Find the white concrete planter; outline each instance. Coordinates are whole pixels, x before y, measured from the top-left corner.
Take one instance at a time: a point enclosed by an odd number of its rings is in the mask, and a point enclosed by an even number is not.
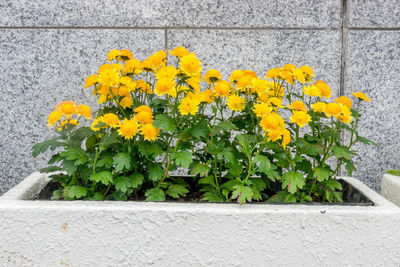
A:
[[[34,173],[0,198],[0,266],[145,266],[149,265],[166,266],[325,266],[397,266],[400,262],[400,209],[357,180],[350,178],[342,178],[359,190],[373,202],[373,206],[308,205],[234,204],[117,202],[65,201],[31,201],[32,197],[39,192],[48,179],[45,175]]]
[[[400,207],[400,176],[396,176],[388,174],[384,174],[383,177],[382,181],[381,190],[382,196],[383,196],[390,201]]]

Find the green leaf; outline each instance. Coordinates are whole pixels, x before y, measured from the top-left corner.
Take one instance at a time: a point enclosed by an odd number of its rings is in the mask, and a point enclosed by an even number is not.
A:
[[[130,180],[131,187],[136,189],[137,188],[141,185],[142,185],[144,178],[144,176],[142,174],[138,173],[134,173],[129,176],[129,180]]]
[[[114,157],[114,161],[115,167],[116,172],[119,172],[125,169],[129,169],[131,166],[131,157],[126,153],[119,153]]]
[[[85,143],[86,149],[89,150],[93,148],[96,144],[97,143],[97,139],[96,135],[91,135],[93,136],[88,137]]]
[[[174,159],[176,164],[183,167],[184,168],[189,168],[190,165],[193,161],[192,157],[192,153],[188,151],[178,151],[180,152],[175,152],[171,154],[171,158]]]
[[[119,142],[118,137],[118,132],[116,131],[112,131],[109,135],[105,134],[102,138],[100,142],[100,146],[102,150],[111,146]]]
[[[98,192],[96,192],[93,197],[93,199],[99,201],[103,201],[104,199],[104,195],[102,193]]]
[[[321,182],[328,179],[332,176],[332,171],[330,169],[323,167],[316,167],[313,172],[316,179]]]
[[[376,146],[378,145],[374,142],[364,137],[358,136],[357,135],[356,142],[360,142],[368,145],[372,144],[372,145]]]
[[[238,179],[233,179],[235,180],[230,180],[224,183],[220,186],[221,188],[226,189],[230,191],[234,191],[235,186],[242,184],[240,183],[242,182]]]
[[[100,182],[104,184],[105,185],[107,185],[112,182],[112,176],[111,172],[107,171],[102,171],[97,173],[96,173],[90,176],[89,180],[96,182]]]
[[[204,177],[200,179],[199,179],[198,183],[201,184],[206,184],[210,185],[215,186],[214,176],[210,175],[205,177]]]
[[[352,174],[355,169],[355,168],[354,164],[352,160],[349,160],[345,159],[344,161],[346,165],[345,164],[345,169],[346,169],[349,176],[352,176]]]
[[[113,157],[111,155],[108,155],[104,156],[99,160],[96,163],[96,167],[101,167],[105,166],[107,168],[111,168],[113,165]]]
[[[234,186],[234,190],[232,193],[232,199],[237,199],[237,202],[241,204],[245,203],[246,201],[251,202],[252,198],[254,194],[252,189],[251,188],[251,187],[241,184],[239,185]]]
[[[222,202],[223,200],[218,194],[217,192],[213,191],[209,191],[204,193],[201,199],[202,201],[217,202]]]
[[[114,181],[115,187],[118,190],[125,193],[127,190],[127,189],[131,187],[131,183],[128,177],[122,176],[118,176],[120,177],[116,177]]]
[[[63,170],[65,170],[66,171],[68,175],[72,176],[75,170],[76,171],[77,169],[77,165],[75,165],[75,161],[71,160],[63,160]]]
[[[145,192],[146,200],[147,201],[164,201],[165,199],[165,195],[164,191],[160,188],[151,188],[153,189],[149,189]]]
[[[203,177],[207,175],[210,169],[210,167],[208,165],[197,162],[194,165],[191,169],[190,173],[193,175],[200,175],[200,177]]]
[[[235,137],[242,149],[240,150],[247,156],[249,156],[251,152],[252,147],[251,147],[255,140],[254,136],[245,134],[240,134]]]
[[[35,144],[32,148],[32,156],[35,157],[42,153],[46,151],[50,148],[52,151],[56,149],[58,147],[66,145],[58,140],[58,136],[57,138],[55,138],[48,140]]]
[[[290,193],[294,193],[298,190],[296,189],[302,189],[305,184],[305,179],[302,174],[301,174],[297,172],[291,171],[284,174],[283,173],[282,180],[282,189],[285,189],[287,186],[287,188]]]
[[[48,162],[49,165],[51,165],[59,162],[63,160],[63,159],[60,155],[59,153],[52,155],[51,159]]]
[[[210,134],[210,131],[208,127],[208,122],[204,120],[201,120],[190,129],[189,132],[191,135],[198,139],[205,138],[203,139],[207,139],[209,134]]]
[[[213,135],[214,135],[220,132],[221,131],[226,131],[233,130],[237,129],[235,125],[228,121],[222,121],[213,127],[212,131]]]
[[[176,131],[176,124],[173,118],[166,114],[160,114],[156,116],[156,118],[153,123],[154,126],[164,131],[168,131],[172,133]]]
[[[224,150],[222,153],[223,158],[225,158],[226,162],[231,163],[235,163],[237,162],[236,157],[232,150],[233,149],[229,147],[225,149]]]
[[[75,131],[72,135],[71,138],[75,140],[80,140],[80,142],[84,139],[88,137],[93,135],[94,132],[93,131],[90,127],[81,127]]]
[[[88,157],[87,157],[85,152],[82,148],[78,147],[67,147],[65,151],[61,152],[60,155],[67,160],[73,160],[75,165],[81,165],[87,162],[88,161]]]
[[[341,146],[334,146],[333,149],[334,156],[336,156],[338,158],[343,158],[349,160],[351,160],[351,153],[348,149],[347,147]]]
[[[182,196],[182,197],[186,196],[187,192],[189,191],[185,186],[176,184],[171,184],[166,192],[168,195],[174,198],[178,198]]]
[[[338,180],[334,179],[329,179],[322,182],[322,184],[326,186],[328,189],[333,191],[337,189],[340,190],[342,190],[342,186],[340,182]]]
[[[228,170],[227,170],[229,174],[236,178],[237,177],[238,177],[242,174],[243,170],[243,166],[237,161],[237,163],[231,163],[227,164]]]
[[[75,198],[78,199],[83,197],[87,195],[87,188],[82,186],[78,186],[74,185],[75,186],[70,186],[65,188],[64,191],[64,196],[71,198]]]
[[[302,153],[307,155],[310,156],[315,156],[323,153],[323,149],[321,145],[307,142],[307,141],[303,139],[299,139],[296,141],[296,145],[300,148]]]
[[[295,196],[292,194],[286,191],[281,191],[276,194],[270,197],[266,202],[269,203],[294,203],[297,201]]]
[[[50,166],[40,169],[40,172],[43,173],[50,173],[62,170],[62,168],[58,166]]]
[[[162,155],[163,153],[163,151],[159,145],[155,143],[146,141],[146,142],[141,143],[139,144],[138,149],[141,154],[147,158],[152,155],[155,157],[155,156]]]
[[[53,191],[51,198],[51,200],[57,200],[63,198],[63,196],[62,189],[58,189],[58,190]]]
[[[162,179],[164,172],[160,165],[156,164],[153,164],[149,169],[149,179],[156,182]]]
[[[277,167],[273,164],[271,164],[271,163],[267,157],[262,155],[257,155],[254,159],[255,163],[259,163],[257,171],[263,173],[269,177],[272,181],[275,181],[277,177],[278,179],[279,177],[279,173],[276,171]]]
[[[395,176],[400,176],[400,170],[387,170],[387,173]]]

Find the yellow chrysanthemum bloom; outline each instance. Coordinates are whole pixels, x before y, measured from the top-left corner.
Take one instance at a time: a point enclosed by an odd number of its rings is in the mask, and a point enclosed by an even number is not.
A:
[[[112,113],[107,113],[102,116],[101,121],[112,128],[116,128],[120,126],[120,122],[118,116],[116,114]]]
[[[138,107],[133,110],[137,113],[141,112],[145,112],[149,114],[153,114],[153,113],[150,107],[146,105],[142,105]]]
[[[258,96],[258,99],[260,102],[267,103],[269,102],[269,97],[271,96],[267,93],[265,93],[263,94]]]
[[[290,143],[291,139],[291,135],[290,131],[285,128],[284,128],[282,132],[282,145],[285,150],[286,148],[286,146]]]
[[[97,82],[98,84],[98,75],[91,75],[86,79],[85,83],[84,88],[86,88],[96,84]]]
[[[348,98],[345,96],[341,96],[337,98],[336,97],[335,102],[336,102],[344,105],[350,109],[351,109],[352,105],[352,101]]]
[[[268,69],[266,76],[266,78],[280,78],[281,68],[273,68],[269,70]]]
[[[253,76],[249,75],[245,75],[241,77],[237,82],[237,88],[240,89],[244,89],[251,86],[252,82],[255,78]]]
[[[216,95],[222,97],[228,97],[230,95],[231,91],[230,83],[227,81],[219,81],[221,82],[217,82],[214,86],[214,88],[213,88]]]
[[[203,76],[203,80],[209,84],[215,83],[222,80],[222,77],[219,71],[215,69],[211,69],[206,72],[207,73]]]
[[[49,126],[53,127],[61,118],[62,117],[62,113],[60,111],[56,110],[54,111],[49,114],[48,121],[48,126]]]
[[[292,123],[294,122],[299,126],[302,128],[303,127],[311,121],[311,116],[305,111],[293,111],[293,113],[292,117],[290,117]]]
[[[322,93],[318,87],[314,85],[310,86],[308,86],[304,87],[303,92],[305,95],[312,96],[322,97]]]
[[[194,115],[197,113],[200,102],[197,100],[189,96],[184,96],[186,97],[183,97],[179,106],[178,107],[179,111],[181,115],[187,115],[189,114]]]
[[[242,111],[245,107],[245,99],[244,99],[241,97],[236,95],[232,95],[227,98],[227,104],[228,108],[232,110],[233,111]]]
[[[351,111],[349,107],[343,104],[340,104],[341,112],[337,117],[340,121],[348,124],[352,121],[353,117],[351,115]]]
[[[372,100],[368,98],[364,93],[360,92],[356,92],[354,93],[353,91],[352,95],[359,99],[364,101],[369,102]]]
[[[215,97],[214,96],[214,92],[210,89],[206,89],[205,91],[200,93],[199,96],[200,103],[201,102],[205,103],[210,104],[214,101]]]
[[[175,81],[167,78],[162,78],[164,79],[159,79],[156,83],[154,91],[157,95],[157,96],[161,96],[165,94],[170,90],[174,88],[176,84]]]
[[[120,104],[123,109],[130,108],[132,107],[133,103],[133,102],[130,96],[126,96],[123,98],[122,99],[119,104]]]
[[[282,68],[282,70],[290,71],[292,72],[298,68],[294,65],[292,64],[285,64]]]
[[[107,64],[103,64],[99,69],[98,74],[99,82],[104,85],[112,86],[116,86],[119,84],[120,74],[119,76],[119,71],[114,68],[113,65]]]
[[[268,135],[267,141],[269,142],[273,142],[278,140],[282,138],[283,133],[282,128],[278,128],[273,130],[268,131],[267,135]]]
[[[263,117],[268,114],[272,112],[272,108],[266,103],[262,102],[254,105],[254,109],[253,110],[257,117]]]
[[[123,49],[119,52],[121,53],[117,56],[117,60],[120,61],[125,61],[129,60],[133,58],[133,56],[131,52],[132,51],[130,51],[126,49]]]
[[[282,70],[280,74],[281,77],[287,82],[291,84],[294,84],[294,80],[295,78],[292,71],[284,70]]]
[[[244,76],[244,72],[241,70],[235,70],[231,73],[230,77],[230,81],[233,83],[237,83],[240,78]]]
[[[327,99],[331,97],[331,90],[329,86],[323,81],[317,81],[314,83],[314,87],[315,86],[320,90],[321,94],[321,96],[327,98]]]
[[[269,102],[275,109],[283,107],[282,106],[282,100],[280,98],[276,97],[270,97],[268,101],[269,101]]]
[[[186,80],[187,85],[188,85],[193,88],[193,90],[197,92],[200,91],[201,74],[200,73],[196,75],[191,77],[190,78]]]
[[[190,54],[190,53],[186,48],[182,47],[177,47],[175,48],[171,51],[170,52],[171,55],[180,58],[186,55]]]
[[[136,84],[132,79],[132,78],[128,76],[125,76],[120,79],[120,84],[125,86],[128,90],[130,92],[135,90],[136,88]]]
[[[79,110],[79,114],[83,116],[88,119],[92,117],[91,114],[91,110],[89,106],[82,104],[81,105],[80,104],[78,108]]]
[[[60,111],[61,113],[67,117],[67,118],[72,116],[74,114],[78,114],[79,110],[77,105],[71,100],[69,101],[64,101],[61,103],[57,105],[56,110]]]
[[[139,128],[139,125],[136,119],[135,118],[129,119],[127,119],[125,118],[122,123],[119,129],[118,130],[119,135],[123,136],[124,138],[128,140],[133,138],[138,132]]]
[[[291,105],[288,105],[289,108],[293,110],[300,111],[307,111],[306,105],[303,102],[299,101],[295,100],[297,101],[292,102]]]
[[[137,75],[141,73],[143,69],[143,67],[142,63],[138,60],[134,58],[131,59],[125,62],[125,64],[122,70],[123,73],[126,74],[132,74]]]
[[[62,121],[61,122],[58,128],[57,129],[58,131],[62,131],[66,126],[75,125],[75,126],[79,125],[78,121],[75,119],[66,119]]]
[[[152,123],[153,121],[153,115],[150,113],[143,111],[138,113],[137,113],[135,117],[138,122],[142,124]]]
[[[267,92],[270,88],[270,82],[267,80],[258,79],[254,79],[252,82],[252,86],[255,91],[258,94],[256,95],[261,95]]]
[[[91,128],[93,131],[97,131],[103,128],[107,128],[106,127],[105,125],[101,127],[98,125],[101,125],[102,122],[103,124],[102,120],[102,116],[101,116],[97,118],[92,122],[91,127]]]
[[[313,108],[314,112],[319,112],[321,113],[325,112],[326,104],[327,103],[321,102],[316,102],[316,103],[312,105],[312,110]]]
[[[312,81],[312,77],[314,77],[314,74],[312,68],[308,66],[302,66],[298,69],[303,72],[305,80],[305,82],[309,82]]]
[[[327,117],[333,116],[337,117],[341,112],[342,110],[340,105],[336,103],[328,103],[325,107],[325,113]]]
[[[303,84],[306,83],[306,80],[304,72],[298,69],[294,69],[296,70],[293,70],[293,74],[294,78],[298,80],[299,82]]]
[[[144,137],[144,139],[149,141],[153,141],[157,140],[160,130],[152,125],[153,124],[145,124],[140,127],[140,132]]]
[[[194,76],[198,75],[201,71],[202,69],[201,65],[201,61],[199,59],[198,60],[194,54],[189,54],[181,57],[180,65],[180,69],[185,73],[190,76]]]
[[[271,113],[261,118],[260,125],[261,126],[264,132],[266,132],[278,129],[279,128],[284,128],[285,124],[283,119],[279,114],[275,113]]]
[[[121,86],[118,88],[114,88],[113,91],[113,95],[124,97],[130,97],[130,93],[131,89],[127,89],[129,88],[125,86]]]
[[[157,79],[164,79],[162,78],[171,79],[175,79],[176,75],[178,74],[178,70],[173,66],[164,66],[157,70],[157,71],[155,75]]]
[[[120,55],[120,51],[116,49],[114,49],[110,51],[107,56],[108,61],[112,61],[113,60],[119,55]]]
[[[149,57],[149,60],[153,62],[153,65],[157,68],[161,67],[165,65],[166,57],[167,55],[165,51],[161,50],[159,51],[158,51],[154,54]]]
[[[140,92],[145,93],[151,94],[152,93],[151,86],[149,83],[147,83],[142,79],[135,81],[136,84],[136,88],[139,89]]]

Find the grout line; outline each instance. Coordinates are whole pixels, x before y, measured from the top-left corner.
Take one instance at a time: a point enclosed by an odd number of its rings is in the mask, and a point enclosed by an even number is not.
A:
[[[167,51],[168,51],[168,31],[166,27],[164,30],[164,50]]]
[[[358,31],[400,31],[400,27],[386,28],[376,28],[362,27],[364,28],[358,27],[359,28],[355,27],[347,27],[347,30]]]

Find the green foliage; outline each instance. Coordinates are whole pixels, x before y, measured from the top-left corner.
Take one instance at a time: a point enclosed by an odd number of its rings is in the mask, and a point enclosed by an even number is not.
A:
[[[299,173],[294,171],[291,171],[284,174],[283,173],[282,180],[282,189],[284,189],[287,187],[288,192],[293,194],[294,193],[299,189],[302,189],[305,184],[305,179],[302,174]]]
[[[114,159],[114,163],[116,172],[119,172],[125,169],[129,169],[131,165],[131,159],[129,155],[130,154],[124,153],[120,153],[116,155]]]
[[[101,171],[103,172],[96,173],[92,175],[91,175],[89,179],[94,182],[100,182],[105,185],[107,185],[112,182],[113,178],[111,172],[107,171]]]
[[[156,202],[160,201],[164,201],[165,199],[165,195],[164,191],[160,188],[151,188],[153,189],[148,189],[145,194],[146,198],[146,201],[156,201]]]
[[[400,170],[387,170],[387,173],[395,176],[400,176]]]

